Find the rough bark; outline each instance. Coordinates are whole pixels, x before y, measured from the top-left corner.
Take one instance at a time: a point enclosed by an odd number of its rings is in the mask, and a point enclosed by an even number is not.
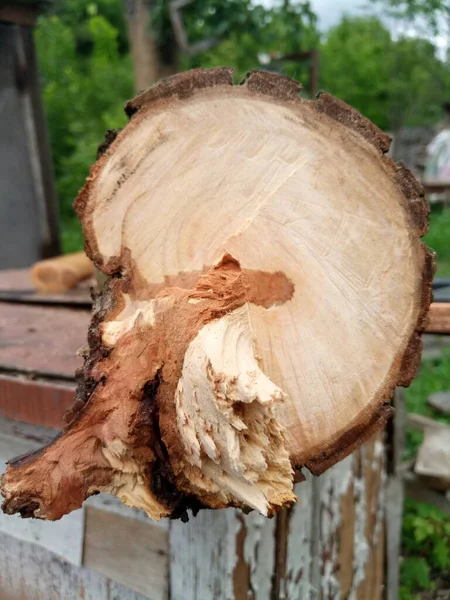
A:
[[[351,108],[325,93],[313,101],[301,100],[297,82],[265,72],[251,72],[242,86],[233,86],[230,68],[185,72],[150,88],[125,106],[131,122],[105,145],[74,205],[84,226],[87,254],[110,281],[96,301],[89,336],[89,349],[68,425],[60,438],[39,453],[12,462],[2,482],[5,512],[56,520],[98,491],[109,491],[130,505],[142,508],[153,518],[184,516],[187,508],[236,506],[270,515],[294,501],[294,469],[305,467],[317,475],[346,456],[386,422],[392,411],[389,402],[396,384],[409,385],[418,364],[431,291],[434,258],[419,238],[426,232],[428,208],[421,189],[408,171],[385,156],[390,138]]]

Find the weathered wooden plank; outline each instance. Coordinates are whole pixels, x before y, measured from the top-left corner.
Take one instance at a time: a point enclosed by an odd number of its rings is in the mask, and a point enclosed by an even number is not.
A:
[[[374,438],[340,463],[336,465],[322,476],[320,496],[321,523],[320,538],[320,553],[321,575],[320,584],[321,598],[347,598],[351,600],[378,600],[382,597],[384,560],[383,555],[384,499],[385,483],[384,448],[379,435]]]
[[[352,589],[349,597],[359,600],[381,600],[383,592],[383,573],[384,567],[383,554],[384,542],[383,538],[384,522],[385,483],[386,479],[384,467],[384,448],[381,438],[381,434],[377,434],[371,441],[360,449],[359,456],[359,470],[356,474],[360,496],[354,499],[357,503],[354,544],[355,549],[354,566],[361,567],[354,570],[354,575]],[[367,558],[364,564],[358,565],[358,552],[363,539],[367,547]],[[360,531],[357,530],[360,524]]]
[[[56,428],[61,428],[65,425],[63,417],[67,409],[71,406],[74,396],[75,384],[67,381],[58,383],[46,381],[38,381],[27,379],[22,376],[10,376],[0,375],[0,416],[7,419],[15,419],[26,423]]]
[[[38,204],[41,229],[41,251],[44,258],[61,254],[58,207],[54,183],[53,166],[49,139],[40,85],[40,77],[32,27],[20,27],[18,32],[16,45],[19,61],[23,60],[26,64],[26,73],[22,81],[23,87],[21,95],[24,107],[24,114],[27,133],[27,144],[33,175],[33,185],[36,199]]]
[[[417,474],[431,478],[432,482],[431,487],[436,487],[443,490],[450,490],[450,427],[445,425],[439,428],[429,427],[425,428],[424,439],[419,448],[414,469]]]
[[[431,394],[428,398],[428,404],[436,410],[441,413],[446,415],[450,415],[450,391],[443,391],[437,392]]]
[[[163,529],[153,525],[150,520],[146,523],[100,510],[91,506],[86,506],[86,514],[83,565],[100,573],[147,596],[153,600],[163,600],[167,599],[168,573],[168,532]]]
[[[84,504],[88,506],[117,515],[142,522],[153,527],[167,531],[169,530],[169,519],[163,519],[159,521],[154,521],[150,520],[147,514],[142,510],[130,507],[124,504],[115,496],[103,493],[100,493],[89,498]]]
[[[232,509],[218,511],[203,510],[199,512],[197,516],[187,523],[175,522],[171,523],[170,534],[170,549],[171,557],[170,580],[170,600],[202,600],[243,598],[240,590],[242,575],[239,570],[237,549],[239,532],[242,528],[241,514],[237,511]],[[235,570],[238,576],[235,581]]]
[[[387,483],[385,498],[385,530],[384,534],[385,550],[386,555],[385,560],[387,567],[385,577],[386,600],[397,600],[398,596],[399,581],[399,559],[401,547],[401,534],[403,510],[404,488],[403,483],[400,477],[390,477]]]
[[[340,564],[339,559],[340,537],[342,533],[342,502],[346,503],[347,496],[351,490],[353,475],[353,455],[351,455],[326,472],[321,477],[321,488],[319,497],[314,500],[320,504],[320,546],[319,550],[320,578],[320,593],[323,598],[339,598],[341,591],[341,585],[339,575]],[[360,548],[364,555],[358,558],[364,561],[365,548]],[[354,538],[352,529],[349,533]]]
[[[58,557],[54,554],[34,544],[23,542],[0,532],[0,600],[147,600],[144,596],[108,579],[92,570],[82,567],[76,567]]]
[[[24,372],[34,372],[52,375],[56,377],[74,377],[75,370],[81,366],[82,360],[76,353],[79,348],[87,345],[86,338],[91,314],[87,311],[63,308],[45,307],[0,303],[0,331],[1,335],[0,354],[0,371],[5,369]]]
[[[290,510],[287,535],[285,576],[280,588],[280,598],[288,600],[300,600],[317,597],[317,592],[312,581],[313,538],[314,513],[317,507],[314,496],[314,487],[311,475],[305,473],[307,480],[296,485],[295,489],[299,502]]]
[[[406,418],[406,424],[410,427],[425,431],[425,430],[429,429],[436,430],[446,429],[448,427],[446,424],[426,416],[414,413],[409,413]]]
[[[300,502],[271,521],[254,514],[244,516],[233,510],[217,512],[203,511],[186,525],[179,523],[171,523],[171,599],[260,600],[302,600],[347,598],[351,600],[380,600],[383,588],[384,564],[384,516],[385,470],[384,447],[380,437],[370,441],[352,455],[336,465],[316,480],[309,475],[306,480],[295,487]]]
[[[172,522],[170,530],[171,563],[170,580],[171,600],[198,600],[224,599],[242,600],[270,600],[272,592],[272,579],[275,567],[275,519],[267,519],[256,513],[245,515],[233,509],[218,511],[203,510],[188,523]]]
[[[41,257],[41,236],[38,204],[34,187],[34,178],[29,153],[21,86],[26,67],[17,55],[17,26],[9,23],[0,23],[0,82],[0,118],[3,123],[8,123],[7,127],[1,127],[0,146],[0,179],[2,183],[0,193],[0,268],[22,267],[27,266]]]
[[[244,544],[244,562],[248,565],[249,571],[249,589],[245,595],[240,596],[246,600],[250,598],[254,600],[270,600],[272,589],[272,577],[269,575],[274,572],[275,557],[274,548],[276,519],[269,520],[257,513],[253,512],[243,518],[243,526],[241,530],[245,533]]]

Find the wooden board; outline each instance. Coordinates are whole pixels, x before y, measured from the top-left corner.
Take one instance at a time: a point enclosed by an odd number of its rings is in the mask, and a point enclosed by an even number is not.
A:
[[[11,419],[16,419],[23,422],[48,427],[61,428],[65,425],[63,416],[73,402],[75,387],[74,383],[66,381],[57,382],[46,380],[31,380],[19,375],[15,376],[0,375],[0,416]]]
[[[87,344],[86,339],[90,315],[88,311],[63,308],[31,306],[5,303],[3,301],[0,305],[0,371],[5,369],[22,372],[37,372],[55,377],[73,379],[75,370],[81,366],[82,360],[77,354],[78,349]]]
[[[9,535],[0,533],[0,600],[148,600],[149,596],[144,596],[129,589],[87,568],[78,568],[59,558],[54,554],[34,544],[22,542]]]
[[[84,565],[141,593],[150,595],[153,600],[163,600],[167,597],[168,575],[169,566],[168,561],[168,532],[147,520],[146,523],[100,510],[91,506],[87,506],[83,561]]]
[[[90,292],[91,287],[96,287],[96,281],[93,279],[79,283],[77,287],[64,293],[59,293],[45,294],[37,292],[32,284],[29,269],[12,269],[0,271],[0,301],[10,302],[40,304],[44,305],[51,304],[70,306],[78,306],[90,308],[92,303]]]

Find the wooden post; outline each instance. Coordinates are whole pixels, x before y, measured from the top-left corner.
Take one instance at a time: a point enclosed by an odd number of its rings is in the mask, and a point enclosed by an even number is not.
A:
[[[58,214],[53,184],[53,175],[44,115],[40,95],[37,66],[31,24],[36,13],[5,5],[0,15],[0,118],[2,123],[9,125],[1,128],[0,139],[0,179],[2,183],[0,194],[1,215],[0,222],[0,236],[2,240],[0,251],[0,268],[8,268],[26,266],[41,258],[60,253],[58,226]]]

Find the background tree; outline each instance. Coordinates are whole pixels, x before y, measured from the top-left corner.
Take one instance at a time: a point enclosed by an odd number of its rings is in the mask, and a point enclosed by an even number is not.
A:
[[[405,18],[411,20],[418,18],[422,19],[429,27],[433,33],[438,33],[444,24],[450,30],[450,0],[371,0],[372,2],[383,6],[388,9],[391,15],[397,18]]]
[[[71,204],[87,174],[89,166],[95,159],[96,149],[106,129],[121,126],[125,120],[119,99],[125,99],[133,95],[133,77],[132,64],[128,52],[122,7],[109,0],[103,0],[96,5],[83,0],[68,0],[66,13],[41,17],[36,30],[36,42],[42,81],[44,102],[50,135],[57,191],[60,207],[62,240],[65,251],[80,249],[82,245],[82,235]]]
[[[193,44],[205,40],[217,40],[216,44],[209,51],[190,56],[179,56],[179,66],[181,70],[200,66],[209,67],[228,65],[235,67],[236,78],[242,78],[248,70],[260,67],[262,58],[277,54],[286,54],[317,47],[319,40],[316,16],[312,9],[309,1],[287,0],[276,4],[260,3],[249,0],[195,0],[182,9],[182,15],[189,42]],[[169,14],[170,0],[155,0],[152,10],[152,27],[158,38],[161,50],[176,47],[173,30]],[[298,77],[303,68],[298,65],[286,65],[285,70],[287,74]]]
[[[448,65],[438,58],[435,47],[429,40],[416,37],[401,37],[396,40],[378,18],[371,17],[347,18],[331,30],[321,48],[321,86],[355,107],[372,120],[382,129],[394,132],[404,126],[425,125],[435,124],[442,115],[442,104],[446,100],[450,76]]]

